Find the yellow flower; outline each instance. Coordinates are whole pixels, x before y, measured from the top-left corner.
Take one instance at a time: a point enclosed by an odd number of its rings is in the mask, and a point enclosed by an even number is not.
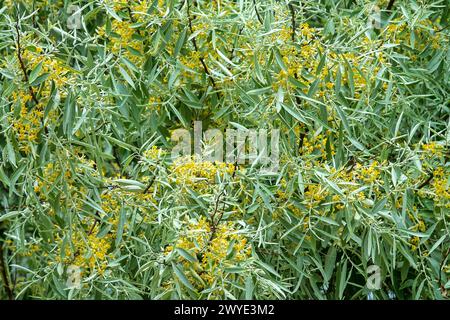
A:
[[[379,163],[377,161],[373,161],[371,165],[369,167],[365,167],[361,168],[360,174],[360,178],[365,182],[370,184],[375,182],[378,178],[379,177],[381,172],[378,168],[379,167]]]

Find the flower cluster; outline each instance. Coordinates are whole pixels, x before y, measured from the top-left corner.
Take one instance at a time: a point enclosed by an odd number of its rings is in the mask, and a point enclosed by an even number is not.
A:
[[[196,190],[204,190],[215,184],[217,178],[223,177],[225,174],[232,175],[235,169],[234,164],[229,164],[221,162],[214,162],[201,160],[196,157],[181,157],[176,159],[170,168],[172,181],[183,188],[187,187]]]
[[[193,271],[188,277],[196,286],[200,290],[207,289],[224,277],[231,276],[226,274],[226,268],[232,267],[236,267],[242,262],[247,260],[251,253],[251,247],[245,235],[237,230],[235,224],[231,221],[225,221],[216,226],[211,226],[211,224],[204,216],[197,220],[189,222],[186,227],[186,231],[182,232],[180,238],[176,241],[174,246],[168,246],[165,251],[167,256],[178,248],[181,249],[189,254],[189,259],[181,255],[179,259],[187,267],[192,265]]]
[[[63,257],[62,262],[68,265],[74,265],[80,267],[84,273],[92,273],[96,272],[101,275],[104,273],[108,265],[108,260],[110,257],[111,242],[113,238],[113,234],[108,234],[103,237],[97,236],[98,228],[94,228],[90,234],[85,235],[81,233],[73,234],[71,243],[66,243],[64,247],[62,241],[59,248],[64,251],[57,255]]]
[[[28,108],[28,104],[32,99],[31,95],[22,91],[17,92],[13,92],[12,97],[14,103],[20,105],[20,113],[17,119],[10,117],[10,121],[12,124],[12,128],[16,135],[19,145],[19,149],[27,153],[31,152],[31,147],[37,142],[39,133],[42,127],[42,120],[44,115],[43,106],[41,103],[35,106],[30,110]]]

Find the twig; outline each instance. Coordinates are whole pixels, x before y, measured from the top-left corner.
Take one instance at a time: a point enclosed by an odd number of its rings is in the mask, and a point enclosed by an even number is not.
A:
[[[181,1],[179,6],[178,9],[179,10],[181,10],[183,7],[186,1]]]
[[[304,140],[306,136],[306,132],[301,132],[299,138],[299,149],[302,149],[304,144]]]
[[[98,130],[99,132],[101,128],[105,126],[105,122],[103,123],[99,126],[93,131],[94,134],[98,132]],[[87,138],[85,137],[89,137],[86,135],[80,138],[79,139],[79,140],[83,140]]]
[[[257,16],[258,21],[262,24],[263,24],[263,21],[261,17],[257,8],[256,1],[257,0],[253,0],[254,8],[255,11]]]
[[[221,97],[216,85],[216,83],[209,70],[207,66],[203,57],[199,56],[199,61],[201,62],[202,66],[210,81],[214,90],[215,90],[218,99],[222,98]],[[193,33],[192,20],[193,20],[190,13],[190,0],[186,0],[189,29],[191,33],[192,35]],[[193,37],[191,41],[192,41],[195,51],[200,54],[198,46],[195,37]]]
[[[448,26],[443,27],[440,29],[435,32],[441,32],[448,28],[450,25],[446,25]]]
[[[119,167],[121,172],[123,171],[123,167],[121,162],[120,159],[117,149],[116,145],[115,147],[114,145],[112,148],[113,157],[114,157],[116,162]]]
[[[36,105],[40,103],[39,102],[38,99],[37,99],[33,89],[29,84],[29,80],[26,67],[22,57],[21,51],[22,51],[20,40],[19,20],[18,22],[17,20],[15,27],[17,34],[17,38],[16,42],[17,48],[17,55],[24,78],[24,81],[27,83],[29,91],[33,101],[34,101]]]
[[[96,226],[100,220],[101,218],[98,212],[96,210],[95,215],[96,213],[96,217],[94,222],[88,233],[88,236],[92,234]]]
[[[152,186],[154,182],[156,179],[157,174],[155,173],[154,173],[146,188],[143,192],[144,194],[148,192]],[[160,161],[159,159],[156,163],[156,170],[158,170],[158,166],[159,166]]]
[[[230,59],[231,61],[234,55],[234,51],[237,49],[235,48],[237,47],[233,46],[230,52]],[[240,28],[238,34],[237,39],[239,39],[245,26],[242,26],[242,28]]]
[[[395,2],[395,0],[390,0],[386,8],[386,10],[390,11],[393,7]]]
[[[130,21],[133,23],[137,22],[134,20],[133,14],[132,16],[132,12],[129,6],[126,7],[130,18]]]
[[[0,246],[0,269],[4,288],[8,296],[9,300],[14,300],[14,294],[8,275],[7,266],[5,262],[5,259],[3,249],[3,243],[1,243]]]
[[[422,189],[424,187],[428,184],[431,183],[429,182],[433,179],[433,175],[434,174],[430,173],[426,180],[419,185],[418,188],[418,189]]]
[[[295,42],[296,28],[296,22],[295,9],[291,1],[288,5],[290,11],[291,17],[291,25],[292,29],[291,34],[291,39],[293,43]],[[304,140],[308,131],[308,129],[306,126],[305,132],[301,132],[299,138],[299,149],[303,149]],[[299,96],[295,95],[295,100],[297,105],[301,105],[301,100]],[[296,71],[295,70],[294,75],[295,79],[298,80],[298,75]]]
[[[236,174],[239,155],[237,155],[234,164],[233,163],[234,169],[230,180],[225,183],[223,187],[216,200],[213,213],[211,215],[211,230],[212,232],[209,240],[206,246],[204,247],[207,247],[209,243],[213,240],[215,235],[217,226],[218,226],[221,221],[223,216],[223,213],[224,207],[219,217],[215,223],[214,219],[219,210],[219,206],[221,199],[221,197],[225,195],[225,190],[227,186],[230,182],[234,180]],[[224,205],[225,207],[225,202]]]
[[[291,18],[292,30],[291,38],[294,43],[295,39],[296,25],[295,10],[293,4],[292,6],[292,2],[293,1],[289,2],[288,6],[291,14]]]

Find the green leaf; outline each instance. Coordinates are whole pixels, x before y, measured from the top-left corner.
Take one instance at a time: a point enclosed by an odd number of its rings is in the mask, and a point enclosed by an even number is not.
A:
[[[175,264],[172,263],[172,267],[177,277],[181,282],[183,284],[188,288],[193,291],[195,291],[195,289],[189,281],[182,270],[178,268]]]
[[[343,299],[344,295],[344,291],[347,284],[347,261],[346,258],[341,266],[338,281],[338,295],[339,299]]]
[[[245,286],[245,300],[251,300],[253,297],[254,286],[252,277],[250,275],[246,277]]]
[[[182,248],[176,247],[175,250],[183,257],[190,262],[197,262],[197,259],[189,253],[189,252]]]
[[[45,73],[43,74],[38,76],[31,84],[31,86],[37,86],[46,80],[50,75],[50,73]]]
[[[444,235],[440,237],[438,241],[435,242],[429,251],[429,256],[438,246],[439,248],[439,246],[448,236],[449,235],[445,234]]]
[[[115,246],[118,248],[122,240],[123,233],[126,220],[126,209],[122,206],[120,210],[119,220],[117,228],[115,243]]]
[[[187,32],[187,28],[184,28],[180,33],[180,34],[176,43],[174,51],[174,57],[177,57],[180,52],[180,51],[184,44],[186,39]]]
[[[331,278],[335,265],[336,260],[337,252],[336,248],[333,246],[332,245],[329,249],[325,259],[325,264],[324,271],[326,276],[325,281],[328,282]]]
[[[43,61],[41,61],[41,62],[37,64],[31,72],[29,78],[29,84],[33,85],[33,83],[38,77],[42,69]]]
[[[21,212],[19,211],[13,211],[0,215],[0,222],[5,221],[13,217],[20,215]]]
[[[341,119],[342,123],[344,126],[344,128],[350,136],[352,135],[349,124],[348,120],[344,112],[339,105],[336,105],[334,106],[337,112],[340,119]]]
[[[123,68],[119,65],[119,70],[122,75],[128,84],[130,84],[130,86],[134,89],[135,89],[135,85],[132,79],[125,69]]]

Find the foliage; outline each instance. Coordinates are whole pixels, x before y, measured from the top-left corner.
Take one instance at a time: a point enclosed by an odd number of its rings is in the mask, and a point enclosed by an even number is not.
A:
[[[450,4],[445,0],[354,0],[285,1],[215,0],[100,0],[96,1],[4,0],[0,12],[1,61],[0,70],[0,244],[1,298],[27,299],[368,299],[446,299],[450,285],[450,180],[449,37],[448,19]],[[192,129],[193,121],[201,121],[206,128],[280,128],[280,167],[277,173],[261,173],[258,165],[215,162],[193,157],[175,162],[170,156],[174,143],[170,138],[174,129]],[[381,269],[381,289],[372,291],[366,286],[371,264]],[[82,18],[80,29],[69,28],[66,22],[74,16],[67,11],[72,3],[79,6]],[[81,267],[81,287],[66,288],[70,266]]]

